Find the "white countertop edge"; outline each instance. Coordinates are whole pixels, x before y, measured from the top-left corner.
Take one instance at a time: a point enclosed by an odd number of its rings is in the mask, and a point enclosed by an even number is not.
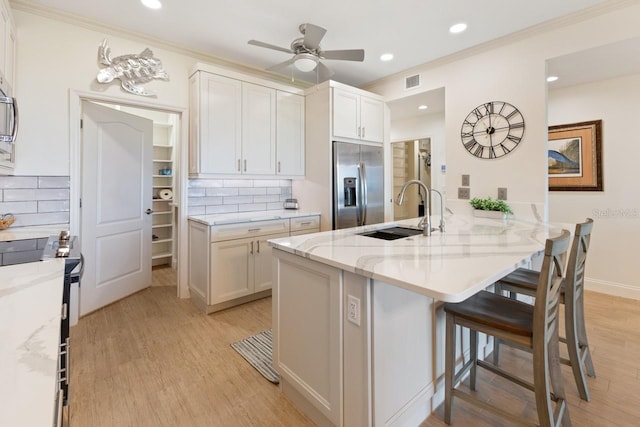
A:
[[[512,272],[519,267],[530,258],[528,254],[523,256],[520,263],[516,263],[511,267],[502,270],[486,280],[479,283],[475,286],[467,289],[463,292],[454,294],[448,293],[444,293],[428,288],[411,284],[396,278],[371,272],[360,268],[356,268],[351,265],[342,263],[322,257],[317,256],[274,243],[270,243],[274,249],[279,250],[299,256],[314,261],[368,278],[379,281],[402,288],[406,290],[427,296],[443,302],[461,302],[478,292],[490,286],[499,279]],[[545,248],[542,248],[539,253],[543,252]]]
[[[221,225],[239,223],[253,222],[293,218],[320,215],[320,212],[310,211],[311,212],[294,210],[276,210],[272,211],[267,211],[249,212],[235,213],[204,215],[189,215],[188,220],[194,221],[206,225]]]
[[[58,235],[63,230],[69,230],[69,224],[53,224],[51,225],[30,226],[20,227],[10,227],[0,231],[0,242],[31,239],[48,237],[52,235]]]
[[[386,283],[445,302],[460,302],[481,290],[487,288],[500,278],[520,267],[535,253],[539,255],[544,252],[544,242],[539,242],[539,250],[531,252],[527,251],[518,256],[518,252],[510,252],[511,261],[507,261],[495,273],[474,285],[468,287],[460,292],[443,292],[424,286],[419,286],[398,278],[357,267],[351,262],[320,256],[305,250],[298,249],[296,244],[289,246],[288,242],[304,241],[311,238],[331,235],[338,239],[373,230],[385,228],[396,225],[416,227],[414,223],[420,219],[412,219],[378,224],[341,230],[335,230],[294,237],[269,240],[269,245],[276,249],[333,267]],[[516,222],[534,225],[538,225],[558,231],[562,228],[573,230],[570,224],[544,224],[537,221],[520,221]],[[470,219],[476,222],[486,222],[503,221],[500,219]]]
[[[55,411],[56,389],[64,269],[65,263],[64,259],[53,260],[0,267],[0,320],[3,339],[3,345],[0,349],[0,374],[4,380],[0,388],[0,394],[5,410],[0,412],[0,425],[5,426],[23,425],[36,426],[52,425]]]

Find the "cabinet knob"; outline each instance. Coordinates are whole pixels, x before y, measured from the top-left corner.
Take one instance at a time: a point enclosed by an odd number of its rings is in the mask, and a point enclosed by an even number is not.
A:
[[[144,212],[148,215],[149,215],[154,212],[153,211],[152,209],[148,209]]]
[[[241,161],[239,158],[237,161],[237,169],[239,173],[241,170]]]
[[[247,170],[247,161],[245,158],[244,163],[244,172],[248,171]]]
[[[281,163],[279,160],[278,163],[277,172],[280,173],[281,171]]]
[[[254,252],[254,242],[252,241],[251,243],[250,254],[253,254]]]
[[[362,133],[361,137],[364,138],[365,136],[365,127],[362,127]]]

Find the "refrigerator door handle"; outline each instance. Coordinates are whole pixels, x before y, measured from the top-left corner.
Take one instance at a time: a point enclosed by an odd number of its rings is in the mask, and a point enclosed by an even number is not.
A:
[[[362,222],[361,226],[366,224],[367,208],[368,200],[367,187],[368,187],[366,174],[366,170],[364,162],[361,162],[360,165],[361,180],[362,190]]]
[[[360,226],[363,225],[362,217],[361,213],[362,199],[362,191],[361,187],[362,177],[361,165],[359,162],[357,165],[358,173],[356,191],[356,226]]]

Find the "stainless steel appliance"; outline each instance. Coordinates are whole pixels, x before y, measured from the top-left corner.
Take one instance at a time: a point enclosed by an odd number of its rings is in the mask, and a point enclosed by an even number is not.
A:
[[[0,160],[12,161],[13,157],[14,144],[16,137],[18,126],[18,116],[17,103],[15,98],[7,96],[8,89],[2,85],[0,85]]]
[[[384,222],[383,183],[383,146],[375,146],[342,142],[333,142],[333,229],[340,229]]]

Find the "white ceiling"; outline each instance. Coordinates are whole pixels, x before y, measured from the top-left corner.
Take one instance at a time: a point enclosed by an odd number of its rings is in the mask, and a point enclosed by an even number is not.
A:
[[[107,25],[138,33],[241,64],[261,69],[290,59],[290,54],[246,44],[253,39],[288,48],[294,39],[300,37],[298,25],[307,22],[326,28],[327,32],[321,44],[323,50],[365,49],[365,62],[325,61],[336,72],[332,79],[351,85],[358,86],[465,49],[574,12],[614,0],[547,0],[525,1],[501,0],[296,0],[162,0],[163,8],[159,10],[146,9],[138,0],[89,1],[85,0],[13,0],[14,4],[21,3],[57,9]],[[459,35],[449,34],[448,27],[457,22],[466,22],[469,30]],[[296,71],[294,78],[315,83],[315,73],[301,73]],[[396,57],[393,61],[384,63],[379,60],[380,54],[390,52]],[[291,77],[292,66],[283,73]]]

